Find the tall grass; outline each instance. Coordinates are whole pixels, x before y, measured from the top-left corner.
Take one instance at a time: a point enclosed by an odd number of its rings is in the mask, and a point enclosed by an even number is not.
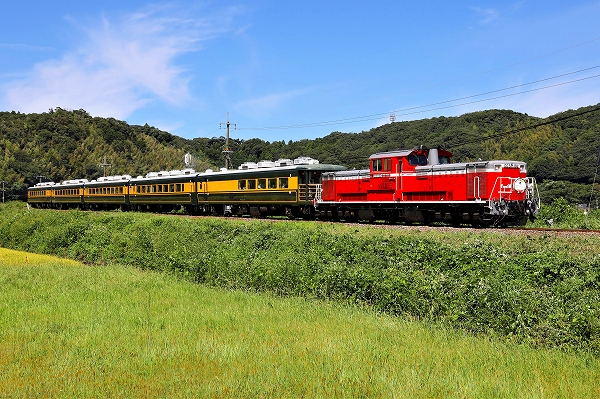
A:
[[[262,294],[209,288],[177,279],[172,276],[114,265],[89,267],[46,258],[39,260],[33,255],[0,250],[0,397],[16,398],[131,397],[230,397],[417,398],[503,398],[507,397],[594,398],[600,395],[600,361],[588,356],[577,356],[554,350],[534,350],[524,346],[478,338],[447,329],[439,324],[411,322],[385,315],[361,311],[354,307],[299,298],[284,298]]]
[[[578,237],[558,238],[550,234],[538,236],[480,233],[451,233],[403,231],[317,223],[281,223],[245,220],[194,219],[131,213],[114,213],[27,211],[16,206],[2,208],[0,223],[0,246],[45,253],[52,253],[95,264],[118,263],[171,273],[192,281],[219,287],[271,292],[283,296],[301,296],[361,305],[389,314],[439,322],[468,331],[531,344],[538,347],[574,349],[600,355],[600,239],[596,237]]]

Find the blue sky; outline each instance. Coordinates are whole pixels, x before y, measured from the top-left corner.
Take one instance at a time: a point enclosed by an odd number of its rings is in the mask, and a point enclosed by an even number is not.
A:
[[[333,131],[359,132],[388,122],[393,111],[397,121],[456,115],[487,109],[509,109],[540,117],[600,102],[600,0],[442,1],[352,1],[322,0],[286,1],[181,1],[177,2],[115,1],[24,1],[3,3],[0,19],[0,111],[44,112],[51,108],[84,109],[94,116],[113,117],[135,125],[146,123],[185,138],[224,136],[219,124],[229,118],[238,128],[230,135],[244,139],[256,137],[270,141],[323,137]]]

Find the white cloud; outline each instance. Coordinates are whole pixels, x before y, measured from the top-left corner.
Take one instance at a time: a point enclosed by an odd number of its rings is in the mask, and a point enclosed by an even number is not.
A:
[[[571,85],[559,86],[535,92],[529,95],[525,95],[520,99],[508,104],[506,108],[519,112],[527,113],[530,115],[544,118],[571,109],[575,109],[600,103],[600,80],[597,78],[592,80],[586,81]],[[594,86],[597,90],[589,90]]]
[[[153,101],[159,101],[179,106],[192,99],[188,89],[190,77],[184,69],[176,65],[176,58],[184,54],[200,50],[202,42],[210,39],[228,30],[231,13],[226,10],[217,15],[203,18],[192,18],[184,14],[187,10],[181,10],[168,6],[153,6],[137,13],[114,19],[102,18],[101,23],[91,27],[82,26],[83,22],[71,21],[80,27],[84,43],[79,49],[67,51],[60,59],[45,61],[34,66],[23,78],[6,83],[3,87],[5,108],[26,112],[41,112],[57,107],[76,109],[82,108],[94,115],[124,119],[134,111]]]
[[[500,14],[500,12],[496,10],[491,8],[486,8],[474,7],[472,8],[480,17],[479,23],[482,25],[486,25],[499,18]]]
[[[306,88],[279,93],[274,93],[260,97],[247,100],[238,103],[234,106],[236,110],[242,113],[256,115],[264,115],[279,111],[281,107],[288,103],[292,100],[314,90],[312,87]]]

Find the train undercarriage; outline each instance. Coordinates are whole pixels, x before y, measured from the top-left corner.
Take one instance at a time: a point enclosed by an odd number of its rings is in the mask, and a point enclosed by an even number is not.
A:
[[[478,227],[495,226],[499,227],[524,225],[528,219],[533,220],[539,206],[539,202],[530,200],[522,201],[486,201],[451,203],[430,202],[410,203],[403,202],[387,203],[317,203],[313,205],[249,204],[201,204],[197,205],[161,204],[126,205],[122,204],[79,204],[75,203],[51,204],[30,204],[35,207],[61,209],[76,208],[95,211],[112,210],[165,213],[181,213],[198,216],[221,216],[262,218],[273,217],[284,217],[290,219],[320,220],[370,223],[377,222],[431,225],[436,224],[456,226],[467,225]]]
[[[432,224],[442,224],[455,226],[468,225],[478,227],[499,226],[517,226],[526,224],[528,219],[533,220],[539,206],[538,202],[526,201],[487,201],[468,203],[427,203],[409,204],[405,203],[381,204],[320,204],[316,210],[316,215],[319,219],[353,221],[364,221],[368,222],[383,221],[392,224],[398,223],[431,225]]]

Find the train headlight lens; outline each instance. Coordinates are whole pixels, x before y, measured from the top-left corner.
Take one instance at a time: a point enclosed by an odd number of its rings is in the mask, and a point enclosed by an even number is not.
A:
[[[526,189],[526,185],[527,187],[525,180],[521,178],[517,178],[513,183],[513,186],[514,190],[520,193],[524,192]]]

